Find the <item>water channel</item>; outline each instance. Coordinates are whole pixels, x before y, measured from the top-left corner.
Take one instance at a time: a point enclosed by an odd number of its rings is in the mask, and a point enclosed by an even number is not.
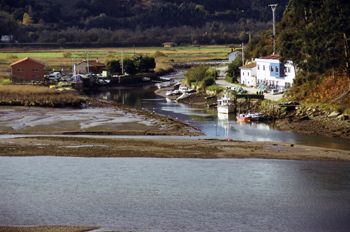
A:
[[[90,158],[56,157],[0,157],[0,225],[73,225],[102,226],[99,231],[178,232],[209,232],[218,231],[222,232],[241,231],[278,232],[282,231],[289,232],[301,231],[306,232],[346,232],[350,227],[350,163],[299,161],[248,159],[163,159],[141,158]]]
[[[203,132],[210,138],[219,138],[250,141],[269,141],[293,143],[322,147],[339,149],[350,150],[350,144],[349,140],[336,138],[330,138],[319,136],[313,136],[285,131],[281,131],[277,129],[270,123],[259,122],[243,123],[237,123],[234,115],[218,115],[215,108],[205,108],[167,101],[164,97],[158,96],[153,92],[158,88],[154,85],[146,85],[148,86],[111,89],[88,92],[87,95],[112,100],[128,105],[146,109],[164,115],[179,119],[187,122],[195,126]],[[176,72],[172,77],[180,79],[184,77],[182,72]]]

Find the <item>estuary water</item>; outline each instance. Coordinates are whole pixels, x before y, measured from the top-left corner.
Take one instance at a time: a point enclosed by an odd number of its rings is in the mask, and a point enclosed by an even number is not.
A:
[[[0,157],[0,225],[74,225],[101,226],[100,231],[116,230],[121,231],[170,231],[199,231],[204,232],[221,231],[266,231],[270,232],[291,231],[321,232],[326,231],[350,231],[350,163],[248,159],[217,159],[213,160],[193,159],[122,158],[78,158],[56,157]]]
[[[146,109],[166,116],[170,116],[192,124],[203,132],[206,138],[213,138],[252,141],[270,141],[291,143],[307,145],[337,149],[350,150],[350,145],[349,140],[337,138],[330,138],[319,136],[314,136],[295,133],[288,131],[281,131],[275,128],[273,124],[265,122],[261,122],[241,123],[237,122],[234,115],[218,115],[216,108],[207,108],[172,102],[163,97],[157,95],[153,92],[158,88],[154,85],[147,85],[149,86],[109,89],[90,92],[86,92],[90,96],[112,100],[120,103]],[[183,78],[183,72],[177,72],[174,77]]]

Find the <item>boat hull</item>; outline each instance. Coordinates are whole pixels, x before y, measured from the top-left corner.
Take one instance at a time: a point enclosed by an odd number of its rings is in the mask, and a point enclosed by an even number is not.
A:
[[[236,112],[235,111],[235,106],[233,105],[218,105],[217,108],[218,113],[224,114],[228,114]]]

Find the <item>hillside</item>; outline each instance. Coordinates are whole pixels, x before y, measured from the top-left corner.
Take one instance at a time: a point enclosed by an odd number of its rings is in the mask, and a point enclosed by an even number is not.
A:
[[[247,31],[254,35],[268,28],[272,21],[272,11],[268,5],[276,2],[272,0],[249,0],[243,1],[235,0],[133,0],[24,0],[1,0],[0,5],[0,35],[13,35],[18,42],[55,43],[62,45],[73,43],[83,44],[96,43],[102,45],[157,45],[161,42],[171,40],[180,44],[189,44],[193,43],[206,44],[228,44],[238,42],[247,42],[248,38]],[[289,0],[280,0],[276,13],[276,21],[280,20]]]
[[[311,103],[320,103],[325,104],[338,105],[340,111],[350,107],[350,84],[349,80],[350,76],[350,52],[349,48],[350,28],[350,2],[346,0],[324,0],[321,4],[319,0],[292,0],[289,5],[282,19],[276,26],[276,53],[282,55],[282,61],[288,60],[292,60],[295,66],[299,71],[290,92],[291,99]],[[273,49],[272,40],[270,36],[273,33],[269,29],[264,35],[249,45],[250,57],[260,57],[272,53]]]

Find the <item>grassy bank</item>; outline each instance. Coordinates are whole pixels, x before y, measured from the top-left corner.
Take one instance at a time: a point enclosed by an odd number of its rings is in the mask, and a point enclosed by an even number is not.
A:
[[[71,106],[76,107],[81,105],[85,100],[75,92],[61,92],[54,89],[50,89],[46,87],[40,86],[18,85],[0,85],[0,105],[23,106],[45,106],[54,107]]]

